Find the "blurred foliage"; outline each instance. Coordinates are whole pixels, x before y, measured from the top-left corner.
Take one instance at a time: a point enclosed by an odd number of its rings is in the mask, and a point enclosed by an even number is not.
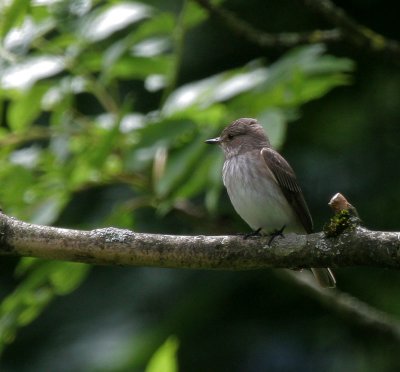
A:
[[[204,140],[215,136],[229,121],[243,116],[259,118],[275,146],[280,147],[286,140],[288,123],[299,119],[301,106],[323,97],[334,88],[349,84],[354,66],[350,59],[327,54],[324,45],[303,46],[289,51],[271,63],[261,52],[224,67],[205,72],[192,79],[182,79],[182,70],[188,69],[187,54],[200,58],[192,37],[207,21],[208,15],[193,2],[149,2],[84,0],[60,1],[36,1],[14,0],[0,5],[0,112],[2,120],[0,128],[0,203],[5,213],[33,223],[89,228],[113,225],[140,231],[179,233],[197,233],[235,231],[225,215],[233,216],[232,208],[226,214],[220,173],[222,154],[204,145]],[[89,266],[68,263],[43,261],[26,258],[16,265],[15,271],[20,282],[4,299],[0,308],[0,348],[13,341],[18,330],[34,321],[57,296],[74,292],[83,282],[89,271]],[[181,303],[172,305],[170,313],[160,326],[154,320],[133,345],[131,339],[117,354],[118,361],[85,365],[90,370],[140,370],[147,364],[148,371],[177,371],[175,356],[178,346],[175,338],[169,338],[147,363],[152,354],[165,337],[180,328],[185,337],[181,341],[183,353],[190,342],[187,332],[194,326],[198,312],[216,311],[217,297],[230,292],[228,283],[215,285],[212,292],[198,287],[191,297],[183,290]],[[94,289],[93,296],[103,296],[103,287],[110,283],[108,279]],[[152,279],[162,288],[163,283],[142,273],[146,281],[143,287],[148,289]],[[155,290],[156,297],[168,296],[177,288],[170,284],[163,295]],[[185,365],[197,370],[188,357],[183,357]],[[86,369],[71,362],[71,367],[58,370]],[[82,301],[77,293],[75,308]],[[128,284],[140,292],[139,284]],[[192,300],[197,306],[187,305]]]
[[[23,274],[26,277],[11,295],[4,299],[0,307],[0,352],[6,344],[11,343],[15,338],[17,329],[26,325],[33,321],[43,310],[55,296],[68,294],[76,289],[85,278],[89,268],[87,265],[67,262],[46,261],[30,258],[22,259],[16,269],[16,273],[20,278]]]
[[[177,362],[176,358],[176,354],[178,346],[178,342],[176,338],[172,336],[166,340],[154,354],[150,360],[146,368],[145,372],[177,372],[178,370]]]

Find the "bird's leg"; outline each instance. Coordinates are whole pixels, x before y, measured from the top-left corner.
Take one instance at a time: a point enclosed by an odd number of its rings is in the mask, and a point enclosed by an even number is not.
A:
[[[262,228],[258,228],[258,229],[250,233],[244,235],[244,239],[252,238],[253,237],[257,237],[261,236],[260,232]]]
[[[283,232],[286,226],[287,225],[283,225],[281,229],[275,229],[273,232],[269,234],[270,238],[268,244],[269,246],[272,243],[275,238],[279,236],[284,237]]]

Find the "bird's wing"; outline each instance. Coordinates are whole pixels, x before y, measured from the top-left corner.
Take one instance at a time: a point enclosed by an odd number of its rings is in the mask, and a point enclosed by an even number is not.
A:
[[[300,187],[297,181],[296,176],[293,170],[286,160],[277,152],[271,148],[265,147],[261,150],[261,155],[265,161],[268,167],[274,175],[286,198],[295,211],[307,233],[311,233],[313,229],[313,225],[312,218],[305,200]]]

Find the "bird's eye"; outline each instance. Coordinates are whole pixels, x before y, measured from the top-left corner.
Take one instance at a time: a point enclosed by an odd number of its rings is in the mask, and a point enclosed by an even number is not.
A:
[[[231,140],[235,137],[231,134],[228,134],[227,138],[230,140]]]

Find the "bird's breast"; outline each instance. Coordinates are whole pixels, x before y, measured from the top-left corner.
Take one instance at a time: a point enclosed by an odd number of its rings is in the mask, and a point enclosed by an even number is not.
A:
[[[286,225],[285,231],[300,232],[304,232],[303,228],[272,173],[266,165],[259,152],[255,151],[235,156],[225,160],[223,168],[223,182],[226,188],[231,201],[236,211],[245,222],[254,230],[261,228],[264,232],[269,233]]]

